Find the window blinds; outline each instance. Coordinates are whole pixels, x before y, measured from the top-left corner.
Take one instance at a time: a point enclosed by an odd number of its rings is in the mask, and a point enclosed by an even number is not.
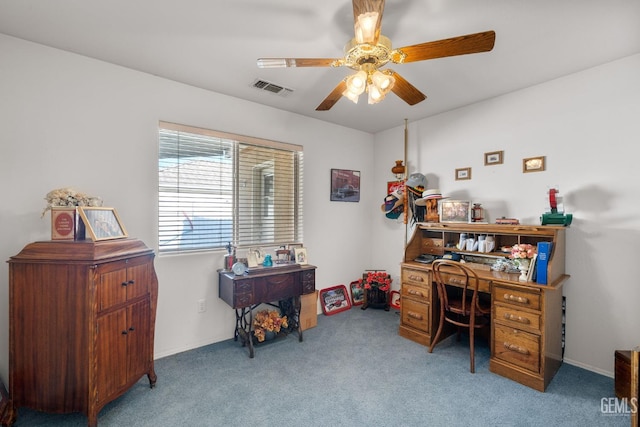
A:
[[[161,122],[159,132],[159,253],[181,252],[224,248],[229,242],[238,247],[279,245],[302,241],[303,173],[303,154],[300,146]]]

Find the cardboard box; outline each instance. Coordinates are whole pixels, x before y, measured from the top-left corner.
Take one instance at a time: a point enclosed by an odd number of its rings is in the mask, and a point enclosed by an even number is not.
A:
[[[301,299],[300,322],[301,330],[305,330],[317,326],[317,318],[318,314],[317,305],[318,292],[317,289],[314,293],[303,295],[302,294]]]

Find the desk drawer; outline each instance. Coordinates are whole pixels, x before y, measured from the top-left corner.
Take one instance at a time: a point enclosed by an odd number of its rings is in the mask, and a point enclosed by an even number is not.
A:
[[[493,331],[494,335],[492,352],[494,357],[501,359],[505,361],[536,373],[540,371],[540,336],[518,330],[494,323]]]
[[[494,305],[495,309],[493,319],[496,322],[501,323],[507,326],[515,328],[523,328],[531,331],[535,333],[540,331],[540,315],[535,313],[531,313],[516,309],[510,306]]]
[[[430,273],[429,271],[415,270],[404,268],[402,270],[402,283],[411,283],[425,286],[431,284]]]
[[[406,297],[417,299],[421,302],[431,302],[431,286],[418,286],[407,283],[403,283],[401,287],[401,295],[403,298]]]
[[[401,312],[402,324],[418,329],[422,331],[429,332],[429,324],[431,305],[430,303],[421,303],[407,299],[402,299]]]
[[[445,284],[453,286],[462,286],[464,283],[464,278],[463,276],[447,273],[441,272],[440,274]],[[482,279],[480,279],[478,288],[479,292],[490,293],[491,288],[490,281]]]
[[[513,287],[496,284],[494,283],[492,298],[494,302],[509,304],[515,307],[524,307],[536,310],[539,310],[541,306],[541,298],[540,291],[536,289],[525,289],[521,287]]]
[[[437,255],[444,255],[443,243],[443,239],[429,238],[422,238],[422,253],[426,254]]]

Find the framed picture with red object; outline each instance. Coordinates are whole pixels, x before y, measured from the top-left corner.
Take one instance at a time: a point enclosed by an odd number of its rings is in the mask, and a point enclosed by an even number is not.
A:
[[[362,282],[359,280],[357,280],[350,283],[351,298],[352,306],[362,305],[364,302],[364,288]]]
[[[345,285],[338,285],[321,290],[319,295],[322,309],[325,315],[332,315],[347,310],[351,309],[351,302]]]
[[[390,292],[390,306],[394,308],[399,310],[401,308],[400,303],[400,293],[395,290]]]

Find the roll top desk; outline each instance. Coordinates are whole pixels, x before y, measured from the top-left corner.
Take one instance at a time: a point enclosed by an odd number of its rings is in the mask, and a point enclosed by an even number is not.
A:
[[[439,303],[430,265],[414,261],[420,255],[426,254],[442,257],[454,252],[473,261],[466,264],[474,268],[480,279],[480,290],[491,297],[490,371],[540,391],[544,391],[561,365],[563,356],[563,309],[562,286],[569,276],[565,272],[565,227],[453,223],[419,223],[406,247],[401,269],[401,318],[399,330],[400,335],[426,346],[430,345],[438,327]],[[522,243],[536,246],[538,242],[552,242],[552,248],[547,267],[547,284],[519,281],[519,274],[491,270],[488,265],[495,259],[508,257],[509,254],[499,251],[501,247]],[[456,247],[461,234],[494,236],[496,252],[483,253],[461,250]],[[455,286],[456,278],[453,274],[445,280]]]

